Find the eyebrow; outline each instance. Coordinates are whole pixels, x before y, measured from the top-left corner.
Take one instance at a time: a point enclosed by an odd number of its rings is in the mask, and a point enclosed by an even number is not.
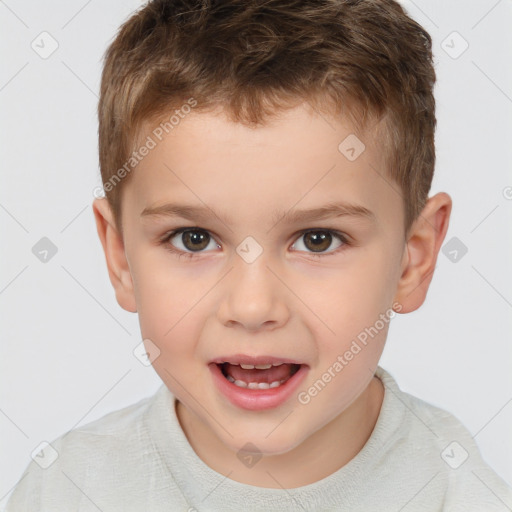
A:
[[[283,222],[289,224],[297,224],[303,222],[322,220],[344,216],[353,217],[374,221],[375,217],[374,213],[362,205],[358,205],[346,203],[330,203],[324,206],[310,209],[296,210],[292,208],[287,211],[275,211],[272,217],[274,225]],[[193,221],[201,221],[212,220],[212,217],[216,217],[223,222],[228,224],[232,221],[230,216],[217,215],[214,211],[206,206],[196,206],[181,204],[168,203],[163,205],[151,207],[147,207],[141,212],[141,217],[145,217],[152,216],[157,217],[161,216],[166,217],[179,217]]]

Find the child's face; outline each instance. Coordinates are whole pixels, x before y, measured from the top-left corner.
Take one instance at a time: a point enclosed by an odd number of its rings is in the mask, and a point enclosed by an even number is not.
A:
[[[386,175],[382,153],[371,138],[364,138],[365,150],[353,161],[351,146],[342,153],[337,147],[353,132],[350,126],[298,106],[263,127],[253,129],[233,123],[217,113],[191,113],[138,164],[123,195],[123,231],[135,306],[123,305],[138,311],[143,339],[150,339],[161,351],[153,365],[164,382],[184,406],[190,421],[215,434],[224,445],[236,451],[251,441],[262,453],[282,453],[293,449],[341,414],[369,385],[383,349],[404,260],[403,203],[397,187]],[[300,363],[302,369],[284,385],[260,391],[241,388],[227,381],[213,361],[240,362],[242,356]],[[185,235],[167,236],[181,228],[195,229]],[[156,207],[170,214],[150,214]]]

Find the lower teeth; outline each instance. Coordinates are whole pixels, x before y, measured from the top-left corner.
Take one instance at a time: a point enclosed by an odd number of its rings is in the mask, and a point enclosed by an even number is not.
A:
[[[254,382],[246,383],[248,382],[233,379],[230,375],[226,375],[227,380],[233,383],[237,386],[242,388],[255,389],[267,389],[274,388],[278,387],[283,384],[287,380],[275,381],[271,383],[261,382],[260,383]]]

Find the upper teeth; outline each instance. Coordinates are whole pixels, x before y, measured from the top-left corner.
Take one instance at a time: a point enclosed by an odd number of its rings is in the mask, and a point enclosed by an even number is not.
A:
[[[279,366],[283,364],[284,363],[276,363],[272,364],[265,364],[257,365],[243,364],[239,364],[239,365],[242,369],[246,369],[249,370],[254,369],[265,370],[270,368],[273,366]]]

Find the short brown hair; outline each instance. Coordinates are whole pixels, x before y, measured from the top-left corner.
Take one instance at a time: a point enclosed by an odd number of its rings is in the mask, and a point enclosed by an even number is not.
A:
[[[382,121],[382,147],[386,155],[387,175],[400,185],[404,203],[406,232],[422,210],[430,190],[435,161],[434,134],[436,122],[433,89],[435,78],[429,34],[406,14],[400,5],[391,0],[206,0],[151,0],[120,27],[118,35],[106,51],[98,110],[99,120],[99,155],[102,180],[117,226],[121,227],[121,191],[129,176],[118,183],[111,183],[114,175],[129,159],[144,123],[158,118],[191,98],[204,110],[220,106],[236,121],[251,124],[264,123],[268,116],[304,101],[317,105],[328,105],[333,116],[345,111],[359,127],[364,127],[369,119]]]

